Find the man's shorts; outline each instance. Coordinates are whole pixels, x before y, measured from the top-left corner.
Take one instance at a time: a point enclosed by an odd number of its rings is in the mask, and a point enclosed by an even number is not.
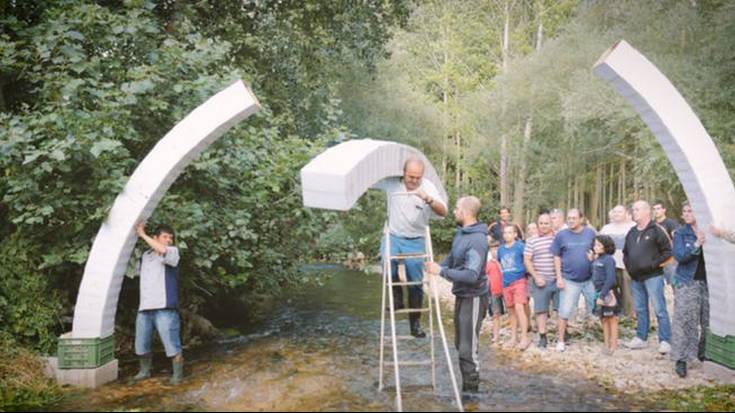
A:
[[[137,316],[136,325],[135,350],[137,355],[141,356],[152,353],[152,342],[154,329],[158,331],[160,339],[165,349],[167,357],[174,357],[182,352],[182,347],[180,337],[180,323],[178,311],[174,309],[159,309],[161,310],[140,311]]]
[[[514,282],[507,287],[503,289],[503,298],[505,303],[508,308],[513,308],[517,304],[528,304],[528,283],[526,278],[523,278]]]
[[[506,311],[502,295],[498,296],[491,296],[490,301],[488,308],[488,314],[491,318],[495,315],[501,316],[506,314]]]
[[[553,304],[553,309],[558,311],[559,305],[559,297],[560,295],[559,290],[556,284],[556,280],[548,281],[547,279],[546,284],[543,288],[539,288],[536,284],[535,280],[531,279],[529,282],[531,286],[531,296],[533,297],[534,305],[534,314],[544,313],[548,313]]]

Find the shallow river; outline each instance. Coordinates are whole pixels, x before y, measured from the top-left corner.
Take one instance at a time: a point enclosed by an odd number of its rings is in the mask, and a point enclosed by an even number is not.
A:
[[[181,386],[174,388],[167,385],[170,368],[162,353],[157,353],[154,378],[135,385],[128,385],[125,381],[135,373],[136,361],[128,358],[121,361],[121,381],[95,390],[75,393],[50,410],[102,410],[133,411],[221,410],[278,411],[310,410],[329,411],[381,411],[395,409],[392,388],[378,393],[378,352],[380,321],[380,277],[333,266],[310,266],[309,271],[327,274],[324,285],[299,288],[254,320],[240,319],[237,314],[222,322],[229,324],[230,337],[187,352],[186,379]],[[481,397],[466,403],[467,410],[517,411],[634,410],[655,408],[607,391],[598,385],[580,378],[513,369],[492,353],[487,335],[481,337]],[[432,390],[430,368],[424,367],[404,368],[401,372],[404,409],[408,411],[455,411],[446,362],[437,338],[437,391]],[[401,344],[406,357],[423,359],[428,353],[428,339]],[[448,313],[444,315],[450,348],[454,340]],[[407,334],[407,320],[400,319],[398,333]],[[385,373],[389,386],[393,381],[391,374]],[[456,354],[452,348],[452,356],[456,367]]]

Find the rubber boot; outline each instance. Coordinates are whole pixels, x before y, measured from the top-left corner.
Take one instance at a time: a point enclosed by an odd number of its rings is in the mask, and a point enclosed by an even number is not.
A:
[[[152,355],[142,356],[139,359],[140,369],[137,375],[132,378],[133,382],[147,379],[151,377],[152,361]]]
[[[170,380],[170,384],[174,386],[180,384],[183,379],[184,366],[184,362],[183,357],[174,357],[172,360],[172,368],[173,372],[172,376]]]
[[[393,302],[395,311],[399,310],[404,309],[403,296],[403,287],[401,286],[394,286],[393,289]]]
[[[426,333],[421,329],[420,322],[421,313],[410,313],[409,316],[410,325],[410,329],[411,335],[417,338],[426,338]],[[423,299],[422,295],[411,291],[409,291],[409,305],[411,309],[417,309],[421,308],[422,303]]]

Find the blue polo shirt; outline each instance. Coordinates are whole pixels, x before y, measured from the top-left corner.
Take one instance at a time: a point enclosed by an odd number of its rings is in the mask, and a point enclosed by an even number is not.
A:
[[[575,282],[587,282],[591,277],[591,263],[588,258],[587,252],[593,248],[594,239],[596,235],[594,231],[587,227],[583,227],[582,232],[576,233],[568,229],[563,230],[557,234],[551,247],[552,254],[556,257],[560,257],[562,265],[561,268],[563,278]]]

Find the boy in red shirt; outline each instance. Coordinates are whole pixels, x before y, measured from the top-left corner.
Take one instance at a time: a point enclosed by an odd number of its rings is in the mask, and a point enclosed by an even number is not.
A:
[[[499,243],[490,237],[488,260],[486,266],[486,271],[490,293],[490,303],[488,307],[488,313],[492,320],[492,331],[493,337],[492,341],[493,345],[500,345],[500,340],[499,332],[501,324],[501,316],[505,314],[505,308],[503,299],[502,284],[502,274],[500,266],[497,260],[497,254]]]

